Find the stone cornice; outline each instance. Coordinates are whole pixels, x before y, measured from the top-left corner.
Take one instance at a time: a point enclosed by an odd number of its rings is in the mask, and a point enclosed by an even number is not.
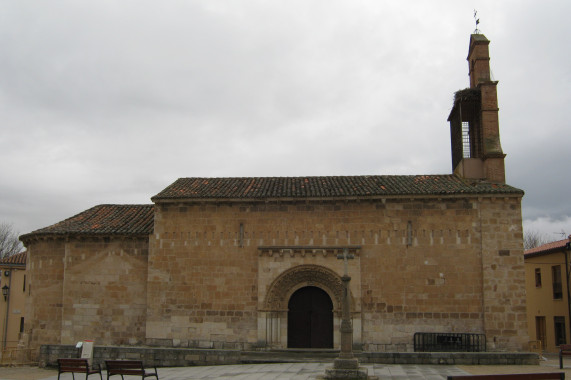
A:
[[[20,239],[26,247],[33,243],[44,241],[62,241],[66,242],[73,241],[88,241],[125,240],[140,240],[142,239],[147,240],[150,236],[147,234],[97,234],[75,233],[31,233],[20,236]]]
[[[404,201],[423,201],[428,202],[436,200],[440,202],[445,199],[455,200],[460,199],[489,198],[521,198],[524,192],[520,190],[518,192],[508,193],[472,193],[450,194],[420,195],[396,195],[361,197],[331,198],[307,198],[303,199],[295,198],[276,198],[254,199],[230,198],[226,199],[210,198],[203,198],[199,199],[191,198],[169,199],[156,200],[156,205],[220,205],[224,204],[233,205],[267,204],[288,205],[308,205],[319,204],[376,203],[384,203],[389,200]]]

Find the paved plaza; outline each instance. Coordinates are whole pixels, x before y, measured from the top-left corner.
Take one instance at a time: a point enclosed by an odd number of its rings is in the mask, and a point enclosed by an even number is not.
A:
[[[261,380],[286,379],[305,380],[314,379],[319,375],[323,375],[326,368],[331,367],[332,363],[281,363],[279,364],[258,364],[236,365],[208,366],[169,368],[159,368],[158,371],[160,380],[180,380],[203,379]],[[368,368],[369,375],[374,375],[382,379],[446,379],[446,375],[459,374],[465,374],[466,372],[455,366],[407,365],[388,365],[374,364],[363,366]],[[26,380],[57,380],[57,371],[38,370],[40,376],[48,375],[48,377],[26,378]],[[25,378],[19,377],[5,377],[1,374],[4,369],[0,367],[0,380],[19,380]],[[71,374],[62,374],[61,380],[73,379]],[[99,379],[98,376],[91,375],[89,379]],[[15,375],[19,370],[14,370]],[[107,378],[104,373],[103,378]]]
[[[331,366],[331,363],[282,363],[278,364],[255,364],[164,368],[158,368],[160,380],[228,379],[237,380],[269,380],[278,379],[283,380],[290,379],[295,380],[314,379],[319,375],[323,375],[326,368]],[[433,380],[441,380],[450,375],[475,374],[527,373],[534,372],[560,372],[557,356],[553,355],[542,361],[539,366],[524,365],[512,365],[508,366],[498,365],[467,365],[418,365],[374,364],[364,365],[368,370],[370,375],[376,376],[382,380],[428,379]],[[44,369],[29,367],[2,367],[0,371],[0,380],[57,380],[57,371],[52,369]],[[571,376],[571,360],[565,363],[566,367],[565,372],[567,377]],[[71,374],[62,374],[61,380],[73,379]],[[99,377],[91,375],[89,379],[99,379]],[[135,379],[137,377],[126,377],[125,380]],[[102,377],[106,379],[105,372]]]

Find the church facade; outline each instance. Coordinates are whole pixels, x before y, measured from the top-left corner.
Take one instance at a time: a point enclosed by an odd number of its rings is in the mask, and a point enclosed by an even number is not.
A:
[[[20,237],[28,249],[28,277],[30,293],[25,330],[31,348],[44,344],[71,344],[84,339],[93,339],[97,345],[139,345],[238,349],[339,348],[342,286],[341,277],[346,269],[350,277],[350,295],[354,347],[370,351],[412,351],[415,332],[472,333],[485,335],[488,350],[517,351],[527,348],[527,332],[521,210],[522,191],[506,184],[499,134],[496,82],[490,79],[488,39],[472,34],[469,48],[470,88],[457,92],[450,116],[453,174],[440,175],[397,175],[239,178],[181,178],[150,199],[150,205],[100,205],[53,225]],[[351,260],[338,259],[349,252]]]

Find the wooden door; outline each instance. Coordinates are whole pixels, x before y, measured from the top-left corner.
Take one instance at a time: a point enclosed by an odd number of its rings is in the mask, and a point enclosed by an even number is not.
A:
[[[320,288],[309,286],[300,289],[293,293],[288,304],[288,348],[333,348],[333,304],[328,294]]]

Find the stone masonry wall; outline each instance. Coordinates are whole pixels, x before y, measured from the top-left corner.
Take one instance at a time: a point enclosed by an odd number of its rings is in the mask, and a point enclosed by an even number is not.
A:
[[[392,201],[376,205],[383,216],[375,244],[364,247],[361,262],[363,270],[362,280],[363,292],[363,329],[365,349],[376,351],[412,351],[412,338],[415,332],[434,332],[483,333],[481,255],[480,250],[481,240],[476,199],[444,199],[439,201],[433,200]],[[410,233],[406,228],[410,221]]]
[[[31,348],[38,348],[42,344],[61,344],[61,315],[63,284],[65,244],[63,240],[40,240],[27,247],[27,261],[28,283],[27,287],[29,294],[26,306],[25,332]]]
[[[62,330],[61,344],[72,344],[85,339],[93,340],[98,344],[107,345],[116,344],[143,344],[145,336],[147,264],[148,244],[147,238],[135,239],[104,239],[87,239],[67,242],[65,261],[66,270],[63,283]]]
[[[202,366],[281,362],[285,360],[296,361],[302,361],[307,360],[307,352],[301,351],[278,352],[226,350],[141,347],[107,346],[94,346],[92,363],[105,369],[105,360],[142,360],[145,367],[171,367]],[[528,352],[522,353],[453,352],[391,353],[367,352],[357,352],[356,356],[360,363],[396,364],[451,365],[533,365],[537,366],[539,362],[537,354]],[[39,367],[57,367],[57,358],[75,358],[81,353],[73,345],[42,345],[39,354]],[[312,355],[324,361],[332,361],[337,356],[332,351]],[[158,369],[160,378],[162,371]]]
[[[517,351],[527,349],[528,342],[525,285],[525,279],[521,207],[519,199],[492,199],[481,203],[482,239],[483,296],[485,319],[485,330],[489,349]]]
[[[240,248],[237,241],[241,213],[239,207],[219,206],[173,206],[157,206],[155,214],[155,233],[150,239],[147,312],[147,344],[164,346],[214,348],[246,348],[256,341],[257,271],[257,251],[251,247]]]
[[[25,330],[32,348],[44,344],[70,344],[91,338],[99,345],[156,345],[164,347],[183,347],[249,349],[264,345],[266,297],[274,282],[285,272],[303,266],[325,268],[340,277],[344,265],[332,254],[293,253],[271,254],[258,247],[321,247],[360,246],[355,259],[349,263],[355,340],[369,351],[411,351],[414,332],[456,332],[485,333],[490,350],[520,350],[525,348],[527,337],[520,198],[475,198],[393,199],[353,202],[310,201],[305,203],[157,204],[155,219],[155,232],[148,240],[38,240],[28,245],[29,299]],[[279,325],[270,338],[275,347],[287,347],[287,310],[280,310]],[[278,293],[287,299],[297,285],[290,280],[283,282],[290,288]],[[333,294],[335,283],[327,291]]]
[[[28,246],[28,266],[30,293],[25,329],[30,341],[30,348],[37,348],[43,344],[72,344],[87,339],[93,340],[98,344],[143,344],[145,337],[146,291],[148,243],[147,238],[124,240],[94,239],[74,240],[49,240],[34,242]]]
[[[510,301],[518,306],[505,316],[497,309],[484,313],[485,296],[481,290],[487,282],[494,281],[502,288],[513,289],[512,279],[524,276],[523,268],[499,255],[502,271],[513,273],[492,280],[491,263],[482,269],[491,251],[482,247],[502,245],[514,251],[521,242],[521,221],[519,199],[501,198],[492,201],[488,198],[437,198],[431,199],[394,199],[354,202],[336,202],[221,204],[158,204],[155,216],[155,233],[150,240],[147,322],[147,343],[166,346],[227,348],[249,348],[256,344],[258,310],[274,278],[260,274],[258,264],[260,246],[327,246],[360,245],[359,262],[352,265],[352,281],[361,287],[354,302],[360,306],[363,349],[377,351],[411,351],[413,332],[456,332],[489,333],[490,320],[522,319],[519,307],[525,303],[521,291],[501,292],[520,298]],[[488,232],[482,237],[482,226],[494,221],[480,219],[489,214],[498,215],[498,225],[505,229],[500,242],[482,241],[497,238]],[[296,258],[286,256],[272,261],[271,273],[289,269],[294,262],[313,263],[311,257]],[[499,334],[508,333],[509,337],[496,338],[493,349],[506,349],[516,347],[510,331],[503,329]],[[314,261],[340,274],[341,269],[338,259]],[[514,329],[525,334],[525,326],[518,322]]]

